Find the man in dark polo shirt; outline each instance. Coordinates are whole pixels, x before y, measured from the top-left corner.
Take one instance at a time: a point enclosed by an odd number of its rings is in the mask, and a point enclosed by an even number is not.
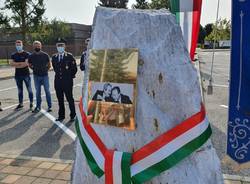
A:
[[[29,63],[30,68],[33,70],[34,81],[36,92],[36,107],[32,112],[36,113],[40,111],[41,109],[41,104],[42,100],[41,95],[41,86],[44,86],[48,108],[47,112],[51,112],[52,105],[51,98],[49,83],[49,81],[48,72],[51,66],[49,55],[41,50],[42,46],[41,42],[37,41],[36,40],[33,44],[34,51],[30,56],[28,61]]]
[[[11,66],[15,67],[15,77],[16,83],[18,90],[18,95],[19,103],[17,107],[16,106],[16,110],[23,108],[23,81],[25,84],[29,95],[30,105],[30,109],[32,109],[33,105],[33,95],[31,85],[31,80],[28,65],[28,61],[29,53],[24,51],[23,48],[23,44],[21,40],[17,40],[15,43],[15,45],[17,52],[13,53],[11,56]]]

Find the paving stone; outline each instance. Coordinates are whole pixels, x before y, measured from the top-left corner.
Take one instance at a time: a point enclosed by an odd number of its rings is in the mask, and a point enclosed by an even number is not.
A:
[[[0,164],[5,165],[9,165],[16,160],[13,159],[5,159],[1,161]]]
[[[24,167],[17,167],[17,169],[13,171],[13,174],[24,175],[25,175],[32,170],[32,168]]]
[[[14,183],[20,178],[22,177],[18,175],[8,175],[8,176],[4,178],[4,179],[0,181],[2,183],[8,183],[9,184]]]
[[[26,175],[30,176],[34,176],[38,177],[42,175],[46,170],[44,169],[33,169]]]
[[[72,165],[70,165],[64,169],[64,171],[68,171],[71,172],[72,170]]]
[[[250,182],[242,182],[242,184],[250,184]]]
[[[41,164],[37,166],[37,168],[48,169],[52,167],[54,164],[55,166],[55,163],[47,162],[42,162]]]
[[[68,164],[62,164],[58,163],[56,164],[50,169],[54,170],[58,170],[62,171],[70,165]]]
[[[35,180],[32,184],[48,184],[53,180],[49,179],[43,178],[39,178]]]
[[[17,159],[13,161],[9,164],[12,166],[21,166],[23,162],[24,164],[25,160],[21,159]]]
[[[224,180],[224,184],[241,184],[241,181],[231,180]]]
[[[5,167],[7,166],[5,165],[0,164],[0,170],[4,168]]]
[[[29,160],[30,161],[26,161],[25,164],[24,162],[22,166],[26,167],[30,167],[34,168],[41,164],[43,162],[39,161]]]
[[[53,170],[48,170],[39,177],[48,178],[49,178],[53,179],[57,177],[60,172],[61,171]]]
[[[67,172],[63,171],[56,177],[56,179],[65,180],[69,181],[71,178],[71,172]]]
[[[22,177],[18,179],[15,183],[16,184],[30,184],[36,179],[38,179],[36,177],[26,176],[22,176]]]
[[[14,171],[18,169],[18,167],[14,166],[7,166],[0,171],[3,173],[10,173],[10,174],[14,172]]]
[[[49,184],[68,184],[68,182],[67,181],[59,180],[54,180]]]
[[[8,174],[0,173],[0,181],[5,178]]]

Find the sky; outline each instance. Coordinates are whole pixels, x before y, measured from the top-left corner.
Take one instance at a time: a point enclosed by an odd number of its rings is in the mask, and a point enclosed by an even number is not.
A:
[[[98,0],[45,0],[47,10],[46,11],[45,15],[48,19],[52,20],[51,19],[55,18],[66,21],[72,23],[77,23],[91,25],[92,23],[95,10],[95,8],[97,5]],[[203,0],[202,10],[201,23],[204,26],[209,23],[211,23],[215,22],[216,16],[216,14],[217,0]],[[224,18],[230,19],[231,17],[231,0],[220,0],[220,2],[219,17]],[[135,0],[129,0],[129,7],[131,7],[131,5],[135,3]]]

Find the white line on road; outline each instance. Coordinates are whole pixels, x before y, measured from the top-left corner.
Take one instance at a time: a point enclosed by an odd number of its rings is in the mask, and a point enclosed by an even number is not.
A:
[[[226,85],[214,84],[212,85],[215,87],[221,87],[228,88],[230,86]]]
[[[228,106],[224,105],[220,105],[220,107],[227,108],[228,110]]]
[[[18,105],[18,103],[16,104],[5,107],[1,108],[4,110],[10,109]],[[82,87],[81,83],[74,85],[73,88],[78,87]],[[29,102],[29,100],[27,100],[22,103],[25,104]],[[52,91],[51,94],[55,94],[55,91]],[[44,94],[40,97],[43,97],[47,95]],[[36,99],[37,98],[34,98],[34,102]]]
[[[57,121],[54,121],[57,119],[49,113],[47,112],[43,109],[41,109],[41,113],[43,114],[55,124],[60,128],[70,137],[74,140],[76,139],[76,134],[68,128],[63,124]]]
[[[18,88],[16,87],[8,87],[10,88],[5,88],[0,90],[0,92],[6,91]]]

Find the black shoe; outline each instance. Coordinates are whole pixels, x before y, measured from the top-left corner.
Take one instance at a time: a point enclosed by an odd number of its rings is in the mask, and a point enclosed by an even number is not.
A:
[[[75,121],[75,117],[71,117],[69,122],[74,122]]]
[[[58,118],[54,121],[58,121],[61,122],[65,119],[63,118],[59,118],[61,117]]]
[[[31,104],[30,102],[30,110],[32,110],[33,106],[32,102]]]
[[[3,110],[0,106],[0,111],[4,111]]]
[[[36,107],[32,112],[32,113],[36,113],[40,112],[40,108]]]
[[[47,112],[52,112],[52,110],[53,109],[49,108],[48,107]]]
[[[23,108],[23,104],[19,104],[15,109],[15,110],[19,110]]]

